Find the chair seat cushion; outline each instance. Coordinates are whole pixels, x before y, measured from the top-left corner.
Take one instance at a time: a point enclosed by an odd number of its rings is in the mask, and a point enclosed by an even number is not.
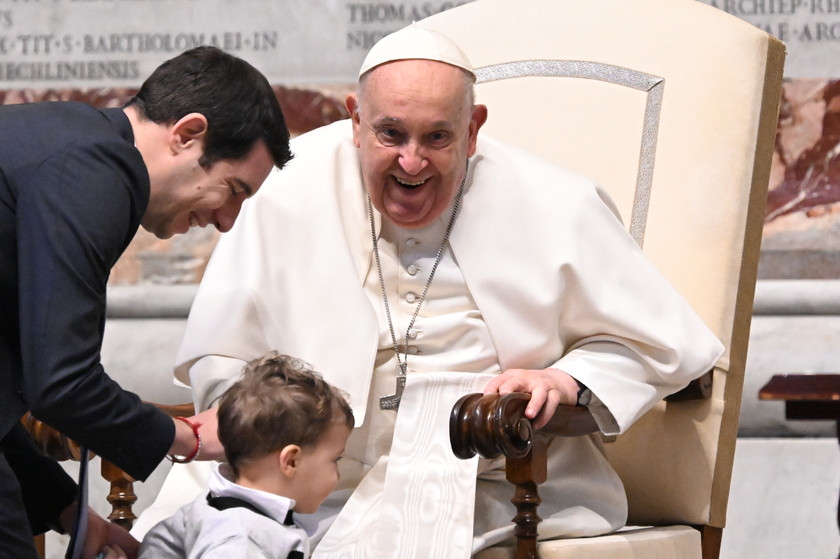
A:
[[[607,536],[546,541],[538,544],[539,559],[702,559],[700,531],[687,526],[669,526],[667,527],[627,528]],[[515,545],[499,545],[484,550],[476,555],[474,559],[509,559],[515,557]]]

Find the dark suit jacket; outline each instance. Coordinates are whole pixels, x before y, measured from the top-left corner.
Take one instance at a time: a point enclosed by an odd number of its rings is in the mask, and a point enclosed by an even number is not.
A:
[[[96,109],[81,103],[56,102],[0,107],[0,440],[5,436],[28,408],[41,420],[119,466],[137,479],[145,479],[166,454],[175,436],[172,421],[154,407],[141,403],[137,396],[124,391],[106,375],[99,361],[104,326],[106,285],[110,270],[136,233],[149,200],[149,177],[140,153],[136,148],[129,120],[121,109]]]

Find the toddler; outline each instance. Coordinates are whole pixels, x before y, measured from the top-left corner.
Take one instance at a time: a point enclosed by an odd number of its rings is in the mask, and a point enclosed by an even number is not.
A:
[[[222,396],[218,410],[218,436],[225,450],[227,464],[218,464],[209,482],[209,490],[149,531],[141,545],[139,559],[198,558],[240,558],[304,559],[309,556],[308,535],[294,522],[293,513],[314,513],[339,481],[338,463],[354,423],[352,411],[340,392],[324,381],[319,374],[297,359],[272,352],[246,365],[242,378]]]

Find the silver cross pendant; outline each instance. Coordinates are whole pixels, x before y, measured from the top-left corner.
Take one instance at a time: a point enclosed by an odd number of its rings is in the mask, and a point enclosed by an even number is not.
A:
[[[401,398],[406,382],[406,377],[403,373],[396,376],[396,389],[395,394],[383,397],[380,398],[380,410],[390,410],[397,411],[400,403]]]

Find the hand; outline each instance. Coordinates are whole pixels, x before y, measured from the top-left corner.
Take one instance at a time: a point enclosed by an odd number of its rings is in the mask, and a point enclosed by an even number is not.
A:
[[[218,439],[217,426],[217,408],[212,408],[186,419],[193,425],[200,425],[198,429],[201,439],[201,448],[196,460],[225,460],[224,450]],[[168,454],[174,454],[180,456],[189,456],[195,448],[196,440],[195,435],[191,427],[182,421],[173,419],[176,430],[175,438]]]
[[[225,461],[224,449],[218,439],[218,433],[217,408],[213,407],[188,419],[192,422],[199,422],[202,424],[199,430],[202,442],[202,446],[197,460],[210,460]]]
[[[97,514],[93,509],[89,508],[87,532],[82,554],[84,559],[97,559],[101,552],[105,553],[104,557],[108,559],[136,559],[140,546],[139,542],[124,529],[107,521]],[[77,503],[75,502],[65,508],[58,519],[62,528],[68,532],[72,531],[75,522]]]
[[[121,549],[120,547],[115,545],[113,549],[108,546],[104,546],[101,553],[94,559],[128,559],[126,552]]]
[[[86,559],[95,559],[100,552],[104,552],[107,559],[136,559],[139,549],[140,543],[124,529],[102,518],[91,509],[89,513],[88,529],[82,556]]]
[[[525,416],[531,420],[535,430],[542,427],[550,420],[559,404],[576,406],[578,385],[574,378],[559,369],[549,368],[543,370],[509,369],[491,380],[484,389],[484,394],[498,393],[502,395],[514,392],[521,392],[531,394],[531,398],[525,412]]]

